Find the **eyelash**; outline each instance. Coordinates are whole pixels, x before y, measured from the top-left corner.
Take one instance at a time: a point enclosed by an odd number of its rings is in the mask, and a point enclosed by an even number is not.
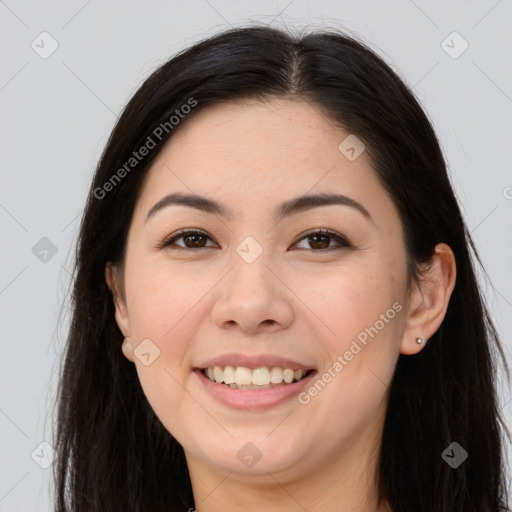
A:
[[[339,250],[339,249],[352,247],[346,238],[338,233],[327,229],[318,229],[305,233],[296,243],[316,235],[322,235],[327,236],[335,240],[339,245],[336,247],[329,247],[325,249],[304,249],[313,252],[329,252],[333,250]],[[188,236],[200,235],[201,236],[212,239],[207,233],[199,230],[182,230],[172,235],[157,245],[157,249],[171,248],[175,241]],[[200,249],[212,248],[212,246],[193,248],[178,246],[174,246],[172,250],[189,250],[196,251]]]

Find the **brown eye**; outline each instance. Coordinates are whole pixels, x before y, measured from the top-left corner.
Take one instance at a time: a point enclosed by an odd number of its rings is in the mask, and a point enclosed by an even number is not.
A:
[[[204,247],[205,243],[205,238],[207,238],[200,234],[191,234],[193,235],[182,236],[186,246],[191,248]]]
[[[321,235],[312,235],[308,237],[310,239],[310,244],[312,245],[314,249],[324,249],[328,248],[330,244],[331,238],[330,236],[323,234],[319,234]]]
[[[315,252],[324,252],[345,247],[349,247],[351,246],[347,239],[338,233],[328,230],[318,230],[311,232],[299,240],[309,240],[308,247],[302,247]],[[332,241],[336,241],[337,245],[331,245]]]
[[[168,239],[163,242],[159,247],[162,248],[166,247],[170,247],[178,249],[198,249],[210,247],[214,247],[214,245],[206,246],[207,239],[212,239],[206,233],[199,231],[183,231],[172,236]],[[183,240],[183,244],[175,244],[179,240]]]

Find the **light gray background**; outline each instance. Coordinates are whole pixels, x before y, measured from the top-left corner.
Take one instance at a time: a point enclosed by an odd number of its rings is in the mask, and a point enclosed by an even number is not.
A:
[[[480,276],[491,310],[511,362],[512,298],[511,259],[512,179],[510,149],[512,141],[512,0],[452,1],[400,0],[384,2],[279,0],[251,1],[206,0],[176,1],[114,1],[23,2],[19,0],[0,0],[0,100],[1,116],[0,159],[1,172],[0,203],[1,248],[0,283],[1,352],[0,367],[0,512],[52,510],[50,476],[51,468],[43,469],[31,458],[45,462],[52,452],[39,444],[51,440],[51,414],[58,366],[68,325],[69,308],[64,308],[59,322],[59,314],[67,298],[75,239],[91,176],[117,115],[143,79],[159,64],[190,43],[228,27],[254,22],[297,27],[334,27],[360,35],[411,85],[433,122],[444,151],[456,192],[491,282]],[[470,44],[467,50],[455,60],[445,52],[440,43],[455,30]],[[43,237],[48,237],[59,251],[45,263],[39,260],[31,249]],[[50,49],[48,38],[43,44],[39,35],[46,30],[58,43],[58,49],[45,60],[31,48],[31,43]],[[501,400],[508,423],[512,424],[511,390],[502,385]]]

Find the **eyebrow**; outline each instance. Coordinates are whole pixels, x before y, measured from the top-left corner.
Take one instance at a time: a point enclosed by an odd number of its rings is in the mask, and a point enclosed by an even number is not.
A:
[[[322,206],[337,205],[348,206],[358,211],[369,220],[373,220],[365,207],[353,198],[339,194],[316,194],[300,196],[282,203],[277,208],[275,214],[275,219],[279,220],[299,212]],[[171,193],[158,201],[149,211],[146,218],[146,222],[158,212],[172,205],[180,205],[194,208],[208,214],[214,214],[219,215],[229,220],[233,218],[233,213],[224,205],[213,199],[194,194],[175,193]]]

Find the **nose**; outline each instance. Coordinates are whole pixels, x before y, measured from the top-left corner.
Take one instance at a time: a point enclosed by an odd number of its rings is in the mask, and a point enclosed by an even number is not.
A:
[[[212,315],[214,323],[224,329],[240,329],[247,333],[268,332],[275,332],[288,327],[293,321],[293,310],[291,304],[293,295],[286,283],[268,264],[267,260],[262,257],[249,264],[241,258],[236,262],[237,255],[232,268],[218,286],[216,300],[212,310]]]

